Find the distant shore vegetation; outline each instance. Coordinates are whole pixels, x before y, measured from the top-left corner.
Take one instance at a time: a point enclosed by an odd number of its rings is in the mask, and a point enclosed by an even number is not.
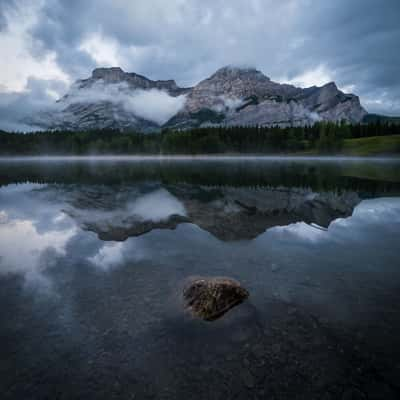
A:
[[[375,123],[351,125],[344,123],[319,122],[312,126],[283,128],[279,127],[209,127],[186,130],[164,130],[159,133],[145,133],[107,129],[84,131],[42,131],[25,134],[0,131],[0,155],[84,155],[117,154],[218,154],[226,153],[239,154],[338,154],[360,155],[400,154],[400,124],[375,122]]]

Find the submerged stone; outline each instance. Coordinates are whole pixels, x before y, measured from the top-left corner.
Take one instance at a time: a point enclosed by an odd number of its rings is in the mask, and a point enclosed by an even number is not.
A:
[[[213,278],[199,278],[191,281],[184,289],[183,296],[186,303],[186,307],[192,312],[192,314],[207,321],[212,321],[219,318],[233,307],[244,301],[249,295],[248,291],[241,286],[239,282],[229,278],[215,277]]]

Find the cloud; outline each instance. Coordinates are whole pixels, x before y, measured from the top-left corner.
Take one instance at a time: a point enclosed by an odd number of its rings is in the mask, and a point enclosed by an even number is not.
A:
[[[8,222],[8,215],[6,211],[2,210],[0,212],[0,224],[4,224]]]
[[[306,71],[296,76],[291,79],[281,79],[286,83],[301,87],[310,87],[314,85],[317,86],[322,86],[334,80],[330,73],[324,65],[318,65],[315,69]]]
[[[243,103],[244,105],[244,99],[234,98],[228,97],[223,95],[219,97],[222,103],[215,106],[214,109],[219,112],[224,111],[227,109],[230,110],[234,110],[241,106]]]
[[[1,252],[0,269],[0,274],[22,274],[29,280],[42,280],[44,271],[53,265],[57,257],[65,255],[65,247],[67,243],[76,233],[75,227],[64,230],[51,230],[41,233],[31,220],[19,219],[11,219],[0,224],[0,248]],[[15,244],[18,243],[18,251],[15,251]]]
[[[355,208],[352,215],[346,218],[339,218],[331,222],[327,230],[318,228],[318,226],[312,226],[303,222],[294,223],[286,226],[279,226],[268,229],[264,235],[260,236],[261,243],[266,237],[278,239],[285,242],[304,241],[317,245],[337,241],[348,244],[352,242],[364,243],[372,236],[380,237],[380,232],[382,229],[395,231],[397,226],[400,222],[400,198],[378,198],[376,199],[364,200],[359,204]]]
[[[122,252],[123,247],[123,243],[119,242],[110,242],[112,243],[107,243],[103,245],[95,255],[88,258],[88,261],[95,265],[97,267],[103,270],[108,270],[121,264],[124,260]]]
[[[166,122],[182,108],[186,99],[184,95],[176,97],[170,96],[166,92],[155,89],[147,91],[130,89],[126,83],[105,85],[102,80],[85,89],[78,89],[77,85],[73,85],[68,93],[68,97],[57,103],[56,101],[67,91],[67,86],[61,81],[40,80],[29,78],[26,90],[22,92],[0,92],[0,129],[8,131],[28,132],[42,129],[42,118],[48,119],[44,112],[59,112],[66,108],[73,103],[111,102],[122,106],[124,110],[137,116],[161,125]]]
[[[182,203],[165,189],[160,189],[139,197],[134,203],[128,205],[128,209],[131,214],[139,216],[142,219],[156,222],[164,220],[173,214],[185,216],[186,215],[186,211]]]
[[[389,0],[382,4],[372,0],[357,0],[350,2],[340,0],[334,3],[309,1],[309,7],[300,16],[296,23],[296,31],[304,33],[304,41],[302,45],[287,54],[287,59],[293,67],[286,70],[294,76],[314,70],[317,65],[324,65],[325,71],[341,88],[350,87],[361,97],[361,102],[368,106],[368,112],[382,112],[392,114],[400,113],[400,104],[394,105],[400,94],[400,85],[397,72],[400,61],[400,54],[395,49],[400,38],[400,28],[398,22],[398,17],[400,10],[400,3],[395,0]],[[382,98],[382,107],[376,107],[370,102],[378,98]],[[383,97],[384,92],[388,94]]]
[[[29,78],[45,80],[59,80],[64,82],[68,82],[69,78],[61,69],[56,60],[57,53],[53,51],[47,51],[43,53],[41,57],[34,57],[32,50],[35,40],[29,31],[34,26],[38,23],[38,11],[40,2],[31,2],[19,0],[12,1],[8,0],[2,0],[0,6],[0,45],[2,60],[2,64],[0,68],[0,84],[3,91],[21,91],[25,89],[28,84]]]
[[[124,104],[126,109],[134,111],[133,113],[145,119],[153,121],[161,125],[166,122],[182,108],[185,102],[185,96],[172,97],[165,92],[154,89],[148,90],[150,91],[139,90],[132,96],[130,96]]]
[[[73,216],[74,219],[78,221],[79,225],[84,226],[95,225],[105,229],[109,229],[113,226],[129,227],[136,223],[140,224],[143,221],[147,221],[158,222],[167,219],[172,215],[177,215],[186,216],[186,210],[182,203],[165,189],[158,189],[144,194],[132,192],[129,196],[130,201],[123,204],[120,209],[112,210],[91,209],[71,207],[66,207],[66,213]]]
[[[56,104],[55,99],[66,90],[66,85],[61,81],[51,81],[28,78],[27,89],[22,92],[0,92],[0,129],[8,131],[16,131],[25,132],[29,131],[40,130],[41,128],[29,122],[33,115],[37,115],[43,111],[59,110],[59,105]]]
[[[16,0],[2,0],[0,4],[0,32],[7,30],[9,28],[8,24],[9,20],[9,16],[15,11],[16,5]]]
[[[166,122],[182,108],[185,102],[186,97],[185,95],[174,97],[163,91],[155,89],[147,90],[133,90],[129,88],[128,84],[124,82],[116,84],[105,84],[101,79],[89,87],[82,89],[74,86],[64,104],[66,106],[69,104],[79,102],[83,103],[100,102],[109,102],[122,105],[125,110],[132,113],[137,116],[154,122],[160,125]]]
[[[328,235],[325,231],[318,228],[312,226],[303,222],[299,222],[284,226],[279,226],[269,229],[275,236],[281,239],[293,238],[306,240],[312,242],[316,242],[324,239]]]
[[[88,53],[95,61],[97,65],[101,65],[105,67],[110,66],[122,65],[123,61],[119,55],[118,42],[115,40],[104,37],[99,33],[93,33],[85,39],[83,41],[78,50],[82,50]]]

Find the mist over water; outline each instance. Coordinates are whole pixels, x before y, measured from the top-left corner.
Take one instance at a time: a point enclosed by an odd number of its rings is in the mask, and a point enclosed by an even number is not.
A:
[[[379,392],[386,398],[397,398],[396,373],[400,359],[400,279],[398,241],[400,230],[400,162],[393,160],[373,160],[262,158],[189,159],[103,158],[89,159],[63,158],[0,160],[0,272],[1,394],[10,399],[53,397],[121,399],[142,398],[321,398],[328,393],[335,399],[350,394]],[[238,279],[250,293],[249,299],[213,323],[194,319],[183,310],[182,289],[190,276],[226,276]],[[8,368],[17,365],[17,374]]]

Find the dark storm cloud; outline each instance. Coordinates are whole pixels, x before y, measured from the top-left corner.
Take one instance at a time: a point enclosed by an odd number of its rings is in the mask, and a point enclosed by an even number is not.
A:
[[[51,95],[49,91],[56,91],[61,92],[66,90],[65,84],[59,81],[42,80],[31,78],[28,81],[25,92],[0,92],[0,129],[8,131],[27,132],[25,131],[39,130],[40,128],[36,126],[32,126],[30,123],[32,116],[46,110],[50,110],[56,107],[55,98]]]
[[[159,0],[144,2],[117,1],[112,3],[104,0],[95,2],[62,1],[50,0],[45,3],[40,13],[39,21],[32,30],[32,35],[36,41],[36,51],[55,51],[64,70],[70,73],[88,68],[91,64],[86,52],[78,47],[90,34],[98,34],[115,40],[118,44],[120,54],[124,61],[124,68],[157,77],[175,77],[184,84],[193,84],[223,65],[231,63],[242,63],[256,65],[262,64],[268,54],[275,56],[279,49],[279,44],[284,44],[287,39],[288,26],[280,26],[284,31],[280,39],[280,31],[273,25],[280,15],[291,13],[294,1],[281,2],[273,1],[273,7],[266,7],[263,13],[263,4],[256,1],[248,2],[234,1],[229,3],[219,0],[206,0],[200,3],[193,1],[186,2],[178,0],[167,2]],[[280,70],[276,62],[269,62],[267,73],[274,69]]]
[[[34,40],[32,48],[32,52],[36,57],[40,57],[48,51],[53,51],[56,53],[58,62],[65,72],[76,78],[77,77],[85,76],[91,68],[95,66],[94,60],[86,53],[78,49],[79,45],[86,34],[95,28],[95,13],[93,8],[96,4],[74,0],[66,1],[50,0],[45,2],[39,13],[38,21],[32,29],[31,34]]]
[[[288,79],[323,68],[328,78],[333,79],[342,87],[352,88],[369,111],[400,115],[400,81],[398,77],[400,54],[397,47],[400,40],[400,0],[337,0],[333,2],[314,0],[256,0],[240,1],[206,0],[199,2],[192,0],[113,1],[43,0],[43,6],[36,11],[37,20],[29,31],[32,40],[30,51],[38,60],[47,54],[55,53],[57,65],[73,79],[86,77],[95,66],[117,63],[126,70],[138,72],[153,78],[174,78],[181,85],[193,84],[206,77],[220,67],[227,64],[256,66],[273,79]],[[95,46],[94,50],[84,44],[89,42]],[[18,18],[12,22],[18,24]]]
[[[8,21],[8,14],[14,9],[16,5],[16,1],[14,0],[2,0],[0,3],[0,33],[5,30],[7,29]]]
[[[316,60],[325,64],[334,72],[335,79],[342,85],[354,85],[358,94],[367,99],[375,99],[385,98],[388,103],[387,111],[400,112],[400,83],[399,76],[400,54],[398,50],[400,39],[400,2],[396,0],[379,1],[375,0],[356,0],[350,1],[340,0],[333,2],[324,2],[323,6],[312,7],[309,13],[305,11],[303,19],[298,21],[297,31],[307,33],[305,43],[288,57],[293,60],[298,60],[291,72],[295,73],[313,66]],[[390,102],[394,108],[390,111]]]
[[[0,8],[0,32],[5,30],[7,26],[7,21],[5,16],[1,10]]]

